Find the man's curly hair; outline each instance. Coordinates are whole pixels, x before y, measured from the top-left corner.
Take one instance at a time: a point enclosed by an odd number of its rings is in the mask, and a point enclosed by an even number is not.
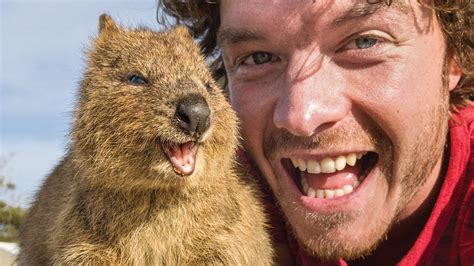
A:
[[[472,22],[474,18],[474,6],[471,0],[433,0],[429,3],[424,3],[419,0],[422,4],[431,8],[435,11],[445,38],[447,51],[454,53],[456,60],[461,68],[462,74],[461,79],[455,89],[450,92],[450,104],[452,110],[463,108],[474,100],[474,79],[473,54],[474,32],[472,28]],[[220,25],[220,20],[219,7],[217,1],[205,0],[158,0],[159,6],[157,17],[159,21],[164,22],[166,14],[176,19],[176,23],[178,23],[186,25],[195,38],[200,42],[202,53],[211,63],[211,67],[214,73],[214,78],[219,79],[225,76],[225,71],[219,49],[217,45],[216,35]],[[368,0],[369,3],[390,5],[393,0]]]

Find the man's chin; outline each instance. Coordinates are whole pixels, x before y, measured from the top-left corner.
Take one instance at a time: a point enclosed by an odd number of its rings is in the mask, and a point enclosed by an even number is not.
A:
[[[391,226],[396,210],[394,206],[383,204],[388,194],[388,188],[380,171],[374,171],[350,197],[344,197],[329,199],[320,199],[308,197],[300,193],[293,184],[284,182],[290,180],[285,176],[280,176],[279,181],[285,183],[278,187],[285,189],[275,193],[281,207],[286,215],[297,240],[309,255],[315,256],[325,261],[330,261],[342,258],[346,260],[353,260],[367,256],[384,240],[388,230]]]
[[[350,232],[339,233],[339,232],[330,231],[319,235],[312,234],[313,237],[307,238],[303,237],[302,240],[298,235],[296,239],[309,255],[316,257],[323,261],[334,261],[342,258],[347,261],[354,260],[369,256],[374,251],[378,245],[385,237],[380,236],[375,239],[367,239],[363,242],[359,241],[347,236]]]
[[[323,261],[333,261],[342,258],[347,261],[354,260],[369,256],[385,238],[387,230],[390,226],[385,224],[375,229],[376,232],[369,231],[365,234],[359,234],[355,231],[360,231],[360,226],[353,222],[354,216],[345,214],[333,214],[331,218],[327,216],[315,218],[317,216],[312,214],[304,220],[305,223],[298,224],[302,227],[292,228],[300,247],[301,245],[309,255],[317,257]]]

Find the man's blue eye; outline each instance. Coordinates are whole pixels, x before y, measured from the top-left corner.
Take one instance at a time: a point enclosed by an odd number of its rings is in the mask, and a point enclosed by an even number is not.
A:
[[[267,63],[271,61],[272,61],[272,55],[271,53],[263,52],[256,52],[254,53],[244,61],[245,64],[252,65],[259,65]]]
[[[251,56],[255,64],[263,64],[271,61],[272,59],[272,54],[265,52],[257,52],[251,55]]]
[[[245,60],[243,60],[242,64],[245,65],[258,65],[268,63],[272,61],[275,61],[276,57],[271,53],[259,51],[260,52],[255,52],[246,57]]]
[[[362,36],[355,39],[355,43],[357,47],[357,48],[361,49],[365,49],[369,48],[373,46],[377,43],[378,40],[377,39],[365,36]]]
[[[130,82],[136,84],[145,84],[149,83],[145,80],[146,79],[137,74],[134,74],[130,76],[129,79]]]

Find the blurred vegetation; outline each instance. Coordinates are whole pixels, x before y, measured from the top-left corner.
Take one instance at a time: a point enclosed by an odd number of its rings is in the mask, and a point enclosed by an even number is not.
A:
[[[15,205],[15,203],[11,203],[4,200],[0,200],[0,241],[9,242],[16,242],[17,240],[19,227],[23,220],[25,215],[25,210]],[[16,187],[14,183],[1,173],[0,174],[0,193],[4,195],[10,195],[13,200],[14,197],[14,192]],[[1,158],[0,165],[0,171],[3,171],[6,165],[7,160]]]

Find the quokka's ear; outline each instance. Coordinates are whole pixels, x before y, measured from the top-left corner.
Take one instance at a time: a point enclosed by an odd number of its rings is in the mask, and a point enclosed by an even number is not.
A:
[[[105,31],[117,31],[118,29],[117,25],[116,24],[110,16],[106,14],[102,14],[99,19],[99,33],[101,33]]]

